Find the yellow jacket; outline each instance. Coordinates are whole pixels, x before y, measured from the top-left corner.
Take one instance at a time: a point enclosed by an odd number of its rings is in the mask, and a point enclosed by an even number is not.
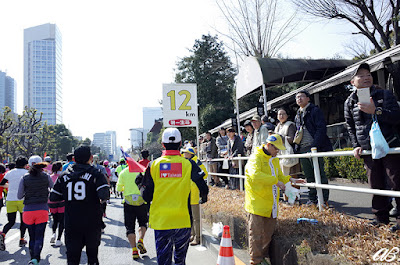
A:
[[[279,159],[275,157],[265,154],[262,147],[256,147],[255,151],[251,156],[245,168],[246,181],[245,182],[245,210],[248,212],[259,216],[276,218],[278,214],[278,206],[280,190],[276,184],[280,181],[286,184],[289,180],[291,176],[284,176],[279,165]]]
[[[198,188],[196,184],[192,181],[191,182],[191,205],[194,205],[199,204],[200,197],[200,193]],[[204,164],[200,161],[199,161],[197,156],[194,156],[192,159],[203,171],[205,174],[204,179],[207,179],[208,175],[208,173]]]
[[[189,212],[189,198],[191,186],[191,177],[192,165],[190,161],[178,155],[164,155],[157,159],[151,164],[150,171],[154,184],[154,188],[153,199],[150,207],[149,218],[150,227],[156,230],[166,230],[173,229],[190,228],[191,224]],[[175,152],[179,154],[179,150]]]

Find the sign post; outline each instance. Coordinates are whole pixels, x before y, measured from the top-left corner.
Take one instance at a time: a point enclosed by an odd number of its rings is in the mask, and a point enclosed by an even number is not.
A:
[[[163,84],[163,121],[164,127],[196,127],[196,141],[198,145],[197,152],[198,160],[199,158],[199,151],[200,147],[198,141],[199,137],[198,118],[197,89],[197,85],[190,83],[174,83],[170,84]],[[200,216],[200,244],[202,244],[202,221]],[[199,204],[200,210],[201,214],[201,206]]]

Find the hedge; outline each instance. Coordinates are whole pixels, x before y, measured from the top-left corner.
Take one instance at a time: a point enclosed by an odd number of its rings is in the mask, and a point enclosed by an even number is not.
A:
[[[326,174],[329,179],[338,177],[350,179],[356,179],[364,181],[367,181],[366,171],[364,168],[364,164],[363,159],[357,159],[352,156],[341,156],[339,157],[324,157],[325,165],[325,170]],[[334,151],[350,151],[354,148],[345,148],[343,149],[337,149]]]

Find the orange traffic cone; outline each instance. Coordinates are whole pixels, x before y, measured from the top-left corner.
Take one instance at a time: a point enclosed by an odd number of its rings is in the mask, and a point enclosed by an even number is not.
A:
[[[217,262],[217,265],[235,265],[235,261],[233,251],[232,242],[230,234],[229,226],[225,225],[224,227],[223,234],[220,245],[220,249]]]

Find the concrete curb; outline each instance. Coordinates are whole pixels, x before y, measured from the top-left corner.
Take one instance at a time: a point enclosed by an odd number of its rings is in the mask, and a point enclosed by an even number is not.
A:
[[[203,220],[202,227],[202,233],[203,245],[206,247],[214,254],[215,254],[217,258],[219,253],[220,247],[220,238],[217,238],[211,234],[211,226],[205,222]],[[234,256],[235,254],[235,265],[244,265],[249,264],[250,257],[249,256],[247,249],[242,249],[233,241],[232,241]]]

